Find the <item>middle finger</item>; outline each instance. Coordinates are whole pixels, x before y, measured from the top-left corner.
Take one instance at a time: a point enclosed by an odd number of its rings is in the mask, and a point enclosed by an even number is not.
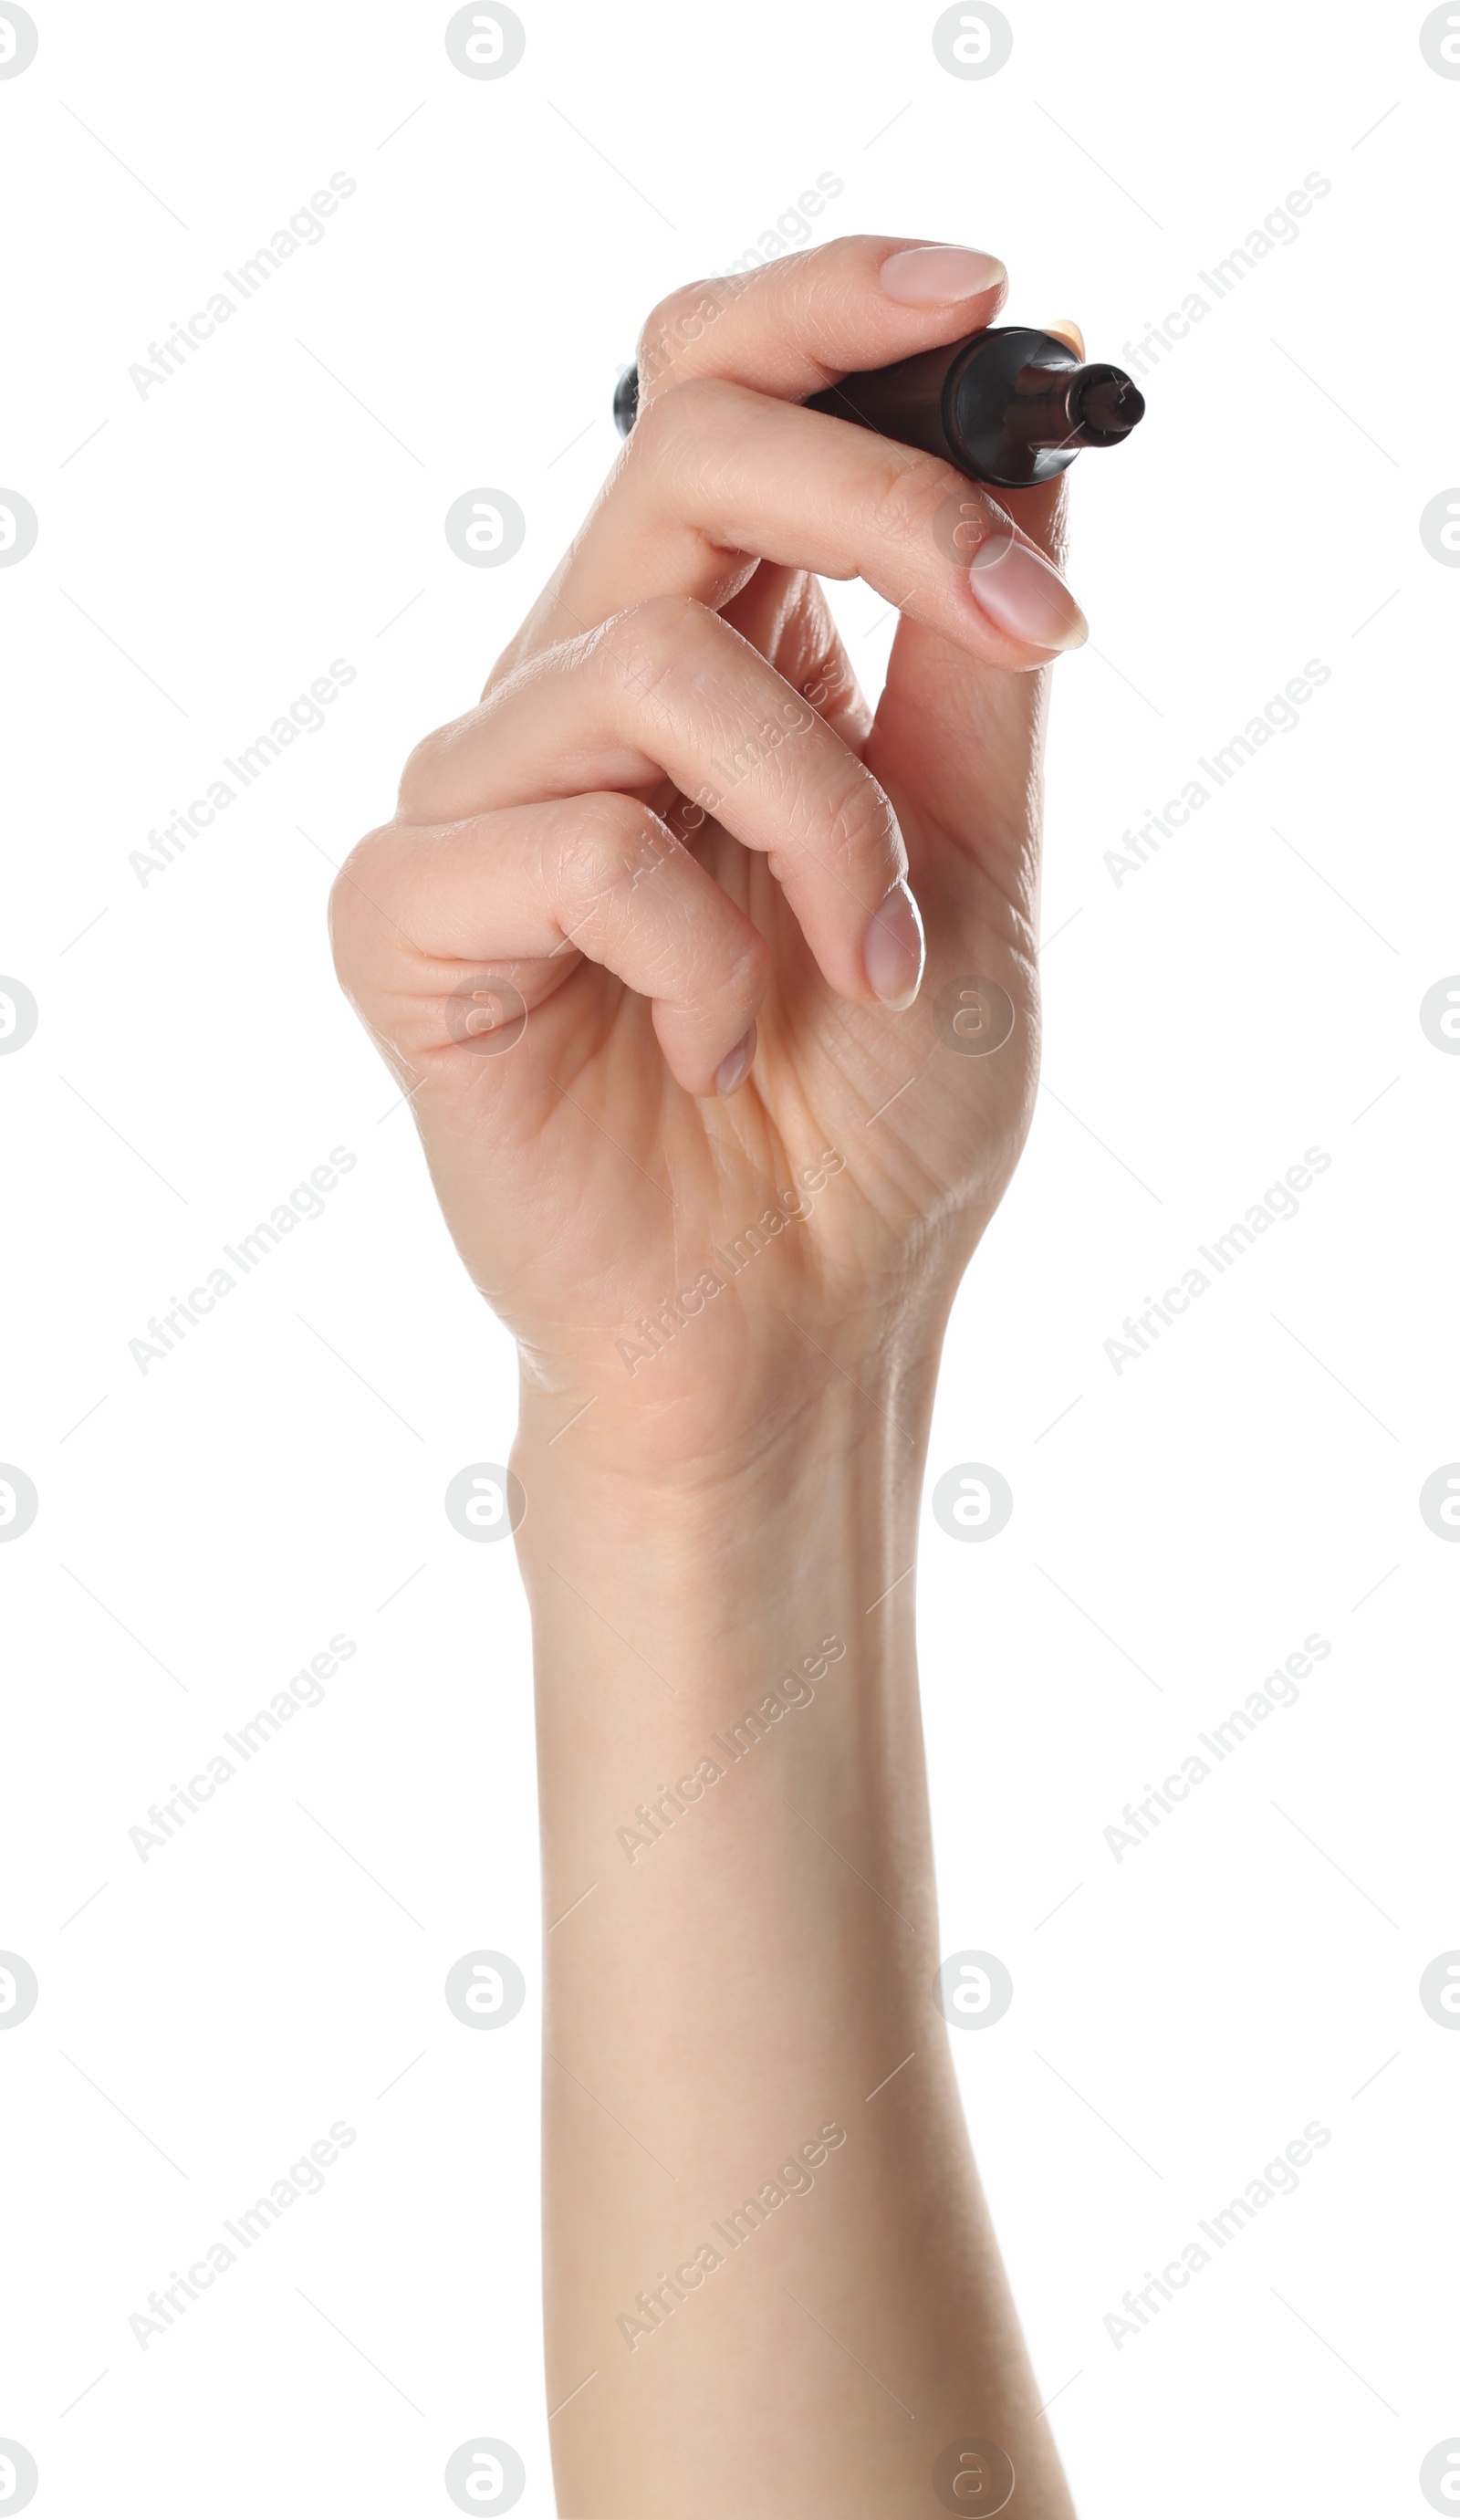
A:
[[[839,420],[763,395],[723,379],[703,378],[658,394],[642,413],[554,591],[560,608],[554,632],[588,627],[645,596],[676,592],[717,608],[736,593],[760,559],[839,580],[860,576],[901,610],[992,666],[1028,667],[1083,643],[1087,628],[1078,604],[1046,558],[990,494],[942,460]]]
[[[921,964],[921,931],[906,881],[907,854],[892,804],[873,775],[753,646],[712,610],[681,594],[642,601],[591,633],[530,660],[470,712],[426,739],[406,764],[398,812],[408,823],[442,824],[497,807],[608,788],[641,789],[666,775],[747,848],[765,856],[830,987],[854,1001],[903,1005],[914,994]]]

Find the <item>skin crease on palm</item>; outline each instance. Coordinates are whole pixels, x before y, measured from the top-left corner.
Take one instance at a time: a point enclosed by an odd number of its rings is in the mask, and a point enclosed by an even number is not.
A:
[[[1050,663],[1085,632],[1061,576],[1064,484],[992,498],[943,463],[799,405],[837,377],[951,341],[998,319],[1005,274],[992,256],[908,239],[858,237],[672,296],[642,331],[641,414],[584,525],[471,707],[411,754],[394,817],[353,850],[331,898],[340,980],[410,1101],[439,1200],[469,1276],[518,1342],[522,1411],[511,1460],[527,1503],[515,1545],[533,1614],[544,1907],[544,2291],[551,2435],[559,2510],[592,2520],[908,2520],[935,2511],[934,2465],[966,2439],[995,2442],[1017,2475],[1009,2520],[1074,2520],[982,2195],[934,1985],[940,1947],[909,1583],[941,1335],[959,1280],[1019,1156],[1035,1096],[1041,756]],[[751,1689],[834,1633],[836,1680],[701,1801],[641,1834],[622,1825],[754,1701]],[[683,2254],[795,2144],[833,2120],[843,2138],[816,2184],[696,2288]],[[876,713],[863,697],[818,581],[862,576],[899,621]],[[953,1056],[932,1015],[939,992],[976,976],[1008,993],[1015,1027],[995,1056]],[[777,1197],[798,1210],[741,1267],[722,1260]],[[640,1329],[708,1276],[717,1289],[652,1341]],[[471,1000],[527,1017],[464,1039]]]

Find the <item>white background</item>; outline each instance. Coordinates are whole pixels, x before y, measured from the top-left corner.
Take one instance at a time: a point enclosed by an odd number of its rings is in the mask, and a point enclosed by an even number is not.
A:
[[[8,360],[0,477],[38,513],[36,549],[0,576],[8,843],[0,962],[39,1002],[35,1039],[0,1063],[8,1214],[1,1453],[37,1485],[36,1524],[0,1554],[6,1622],[1,1940],[38,1972],[40,2002],[0,2047],[8,2139],[0,2428],[39,2460],[38,2513],[445,2512],[444,2461],[469,2436],[505,2437],[528,2462],[524,2514],[552,2512],[536,2289],[538,1919],[527,1627],[510,1550],[467,1546],[442,1513],[448,1477],[510,1444],[513,1362],[452,1253],[395,1089],[332,983],[323,916],[333,862],[387,811],[412,742],[469,702],[612,459],[611,384],[656,296],[740,256],[823,171],[844,183],[814,233],[878,231],[990,247],[1011,266],[1010,321],[1079,317],[1096,357],[1137,338],[1315,170],[1332,190],[1148,379],[1149,419],[1126,450],[1079,465],[1071,571],[1093,640],[1056,669],[1048,813],[1046,1087],[1027,1155],[959,1300],[930,1466],[992,1462],[1013,1485],[1013,1521],[987,1547],[958,1546],[926,1515],[918,1587],[945,1950],[992,1949],[1016,1980],[1008,2017],[954,2044],[979,2154],[1082,2518],[1422,2511],[1420,2458],[1460,2427],[1454,2330],[1455,2037],[1420,2008],[1420,1969],[1460,1940],[1454,1866],[1453,1601],[1460,1560],[1419,1518],[1422,1479],[1460,1453],[1454,1321],[1456,1060],[1424,1038],[1419,999],[1460,962],[1446,728],[1460,578],[1422,548],[1420,511],[1458,477],[1452,207],[1459,87],[1425,66],[1411,9],[1020,5],[1007,68],[959,81],[932,54],[933,9],[534,5],[521,67],[496,82],[452,68],[441,9],[263,0],[249,10],[44,8],[34,65],[0,89]],[[338,1631],[359,1647],[325,1694],[144,1865],[127,1831]],[[1102,1832],[1312,1631],[1333,1652],[1237,1755],[1118,1866]],[[1333,2135],[1301,2181],[1119,2352],[1103,2318],[1314,2118]],[[339,2118],[359,2137],[308,2197],[143,2353],[127,2319]],[[1117,1375],[1102,1343],[1315,1144],[1330,1169],[1162,1342]],[[340,1145],[356,1169],[176,1351],[140,1373],[128,1341]],[[357,191],[171,382],[141,398],[126,371],[339,169]],[[185,856],[142,884],[128,857],[339,657],[357,679]],[[1157,858],[1117,884],[1104,857],[1313,657],[1332,679]],[[446,1968],[482,1945],[516,1957],[530,1992],[516,2022],[481,2037],[445,2008]],[[481,484],[509,491],[528,526],[509,565],[465,567],[442,535],[449,503]],[[854,657],[875,687],[892,626],[860,585],[833,595]]]

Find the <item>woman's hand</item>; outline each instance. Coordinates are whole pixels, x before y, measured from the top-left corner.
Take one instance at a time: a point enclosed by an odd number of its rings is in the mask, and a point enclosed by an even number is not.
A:
[[[1036,861],[1045,661],[1084,627],[1052,565],[1058,494],[1024,494],[1015,523],[953,470],[797,403],[838,376],[956,338],[992,320],[1004,276],[986,256],[861,238],[666,301],[641,344],[642,415],[585,528],[471,711],[418,747],[393,820],[353,852],[332,904],[342,980],[410,1096],[444,1209],[471,1275],[520,1341],[525,1394],[513,1460],[530,1503],[517,1552],[533,1607],[544,1867],[546,2329],[560,2508],[645,2519],[764,2509],[912,2520],[961,2443],[997,2444],[1031,2520],[1073,2520],[970,2157],[934,1984],[939,1949],[911,1630],[921,1463],[945,1310],[1020,1148],[1034,1089]],[[902,616],[874,721],[832,624],[816,576],[863,576]],[[839,2167],[761,2236],[782,2190],[766,2173],[818,2126]]]
[[[1010,1174],[1028,1123],[1036,1070],[1037,850],[1046,662],[1085,629],[1052,563],[1060,539],[1060,486],[993,499],[944,463],[797,405],[835,378],[956,338],[995,320],[1005,275],[986,254],[861,237],[670,297],[644,328],[640,418],[584,527],[470,712],[424,740],[406,766],[396,817],[359,843],[335,885],[331,914],[340,979],[411,1099],[441,1202],[470,1275],[520,1342],[528,1408],[548,1434],[596,1398],[581,1438],[638,1475],[693,1483],[765,1449],[837,1368],[858,1382],[894,1388],[907,1353],[933,1351],[960,1273]],[[817,580],[862,576],[900,615],[884,695],[872,717]]]

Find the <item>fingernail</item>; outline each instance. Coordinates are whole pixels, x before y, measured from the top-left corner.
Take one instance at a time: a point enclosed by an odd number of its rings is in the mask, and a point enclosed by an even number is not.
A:
[[[1085,355],[1084,338],[1081,326],[1073,319],[1062,318],[1054,321],[1042,328],[1047,332],[1066,340],[1083,361]]]
[[[969,589],[980,609],[997,628],[1033,646],[1057,651],[1076,650],[1088,638],[1088,623],[1072,594],[1051,564],[1034,547],[995,532],[980,547],[969,568]]]
[[[719,1064],[715,1078],[715,1092],[722,1098],[729,1097],[736,1091],[749,1071],[755,1055],[758,1029],[753,1021],[743,1037]]]
[[[863,958],[867,978],[880,1003],[898,1012],[913,1003],[920,985],[924,959],[923,929],[916,905],[906,882],[900,880],[888,893],[870,919],[863,943]]]
[[[905,249],[892,255],[880,266],[879,279],[883,292],[901,304],[917,305],[952,302],[990,291],[1007,281],[1006,268],[999,259],[984,251],[935,245]]]

